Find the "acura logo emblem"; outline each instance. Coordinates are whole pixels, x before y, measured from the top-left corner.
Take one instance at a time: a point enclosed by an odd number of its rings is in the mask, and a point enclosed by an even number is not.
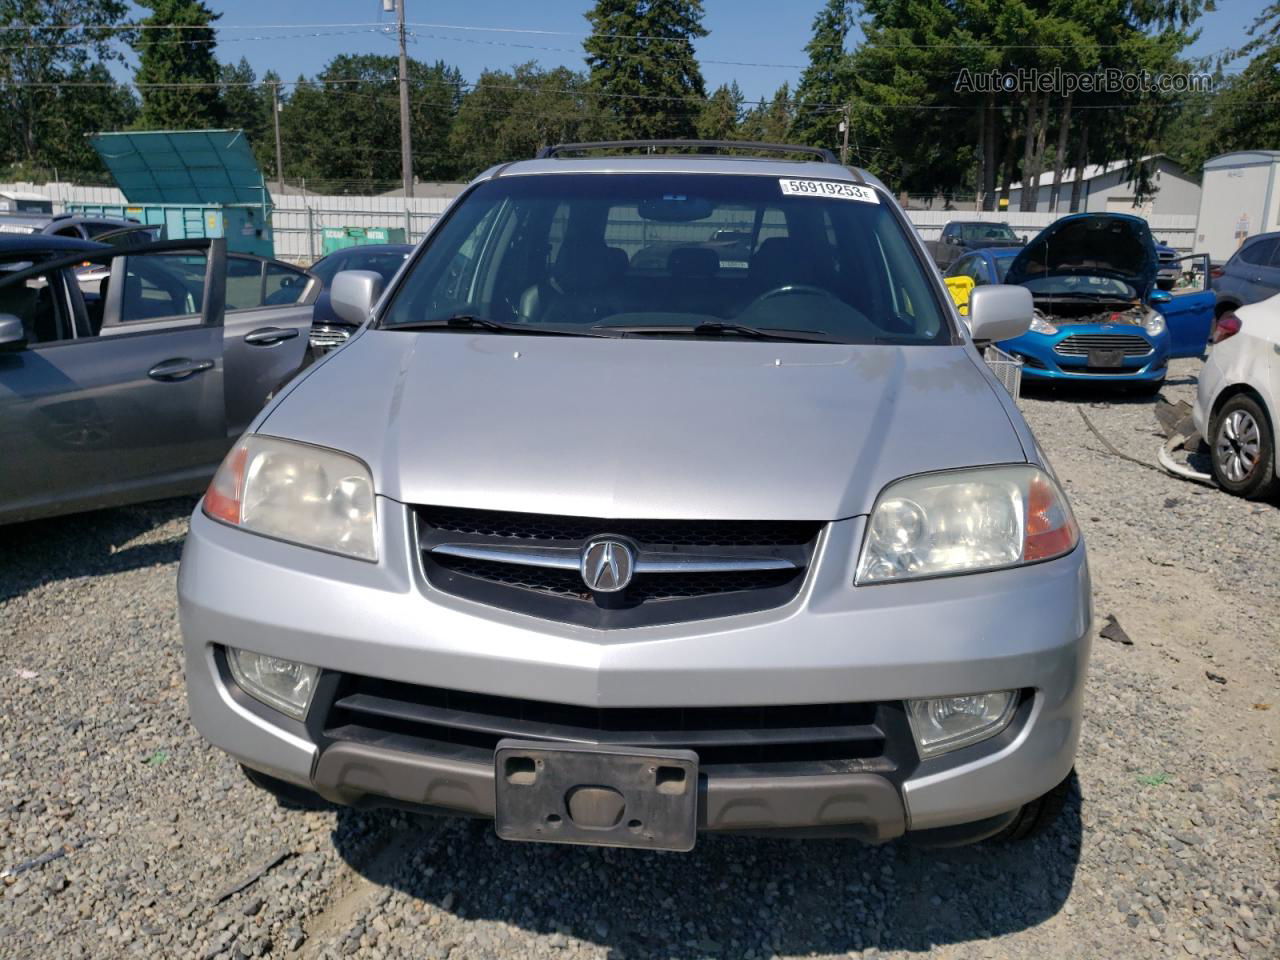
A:
[[[587,587],[594,592],[609,593],[623,590],[631,581],[634,567],[634,552],[631,546],[618,540],[607,538],[599,538],[588,542],[582,552],[580,568],[583,580]]]

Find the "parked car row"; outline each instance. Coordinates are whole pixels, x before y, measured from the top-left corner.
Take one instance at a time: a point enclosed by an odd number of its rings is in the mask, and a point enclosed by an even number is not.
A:
[[[306,365],[313,304],[319,294],[320,280],[294,266],[246,254],[227,254],[223,240],[187,240],[117,248],[84,240],[44,234],[0,237],[0,449],[5,450],[5,469],[0,471],[0,524],[202,490],[222,456],[272,394]]]
[[[1023,377],[1030,381],[1066,381],[1121,384],[1155,393],[1163,384],[1170,358],[1200,356],[1207,344],[1214,313],[1214,293],[1207,288],[1207,267],[1202,258],[1180,258],[1172,262],[1161,256],[1145,220],[1130,215],[1082,213],[1059,218],[1021,248],[1000,247],[975,251],[962,256],[945,272],[948,286],[963,315],[972,289],[1002,283],[1021,285],[1032,291],[1036,310],[1029,332],[999,345],[1023,361]],[[1159,276],[1171,268],[1181,278],[1183,261],[1193,261],[1201,284],[1162,289]]]

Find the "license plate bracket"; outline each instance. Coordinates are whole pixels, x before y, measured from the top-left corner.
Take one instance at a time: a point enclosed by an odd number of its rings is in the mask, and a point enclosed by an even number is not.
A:
[[[695,844],[698,789],[698,757],[692,751],[570,744],[503,739],[495,749],[495,830],[501,839],[682,851],[691,850]]]
[[[1090,367],[1117,368],[1123,366],[1124,354],[1123,349],[1089,349],[1088,354],[1088,362]]]

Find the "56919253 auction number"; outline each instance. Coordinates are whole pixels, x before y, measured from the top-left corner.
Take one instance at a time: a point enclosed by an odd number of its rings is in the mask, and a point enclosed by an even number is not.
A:
[[[846,182],[805,179],[784,178],[779,181],[782,194],[786,196],[801,196],[828,197],[872,203],[879,202],[874,190],[868,187]]]

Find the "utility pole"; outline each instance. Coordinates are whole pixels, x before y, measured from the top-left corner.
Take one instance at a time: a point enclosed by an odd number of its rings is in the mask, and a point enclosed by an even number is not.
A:
[[[405,0],[394,0],[397,12],[397,27],[399,47],[399,91],[402,171],[404,195],[407,199],[413,196],[413,184],[409,105],[409,82],[407,64],[405,12]]]
[[[279,80],[272,83],[273,107],[273,116],[275,143],[276,165],[276,175],[280,185],[280,191],[284,193],[284,186],[280,124]]]
[[[848,160],[849,131],[850,123],[850,109],[847,104],[843,109],[843,119],[839,126],[842,134],[841,159],[841,165],[848,166]]]

